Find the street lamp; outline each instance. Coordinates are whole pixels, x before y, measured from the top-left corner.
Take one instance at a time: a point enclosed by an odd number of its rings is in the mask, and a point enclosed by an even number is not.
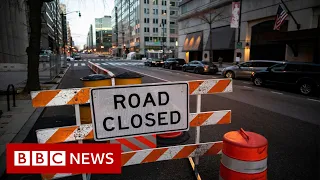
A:
[[[164,29],[165,25],[163,19],[160,25],[161,28],[162,26],[162,58],[164,62]]]

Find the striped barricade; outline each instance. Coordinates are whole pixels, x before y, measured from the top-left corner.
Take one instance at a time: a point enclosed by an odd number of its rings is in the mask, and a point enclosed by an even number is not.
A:
[[[76,119],[77,125],[73,126],[53,128],[37,130],[36,132],[39,143],[60,143],[64,142],[77,141],[82,144],[82,140],[93,139],[92,124],[81,125],[79,109],[79,104],[85,104],[90,102],[89,94],[91,88],[74,88],[72,89],[63,89],[31,92],[32,101],[33,107],[48,107],[52,106],[75,105]],[[232,92],[232,79],[211,79],[207,80],[189,81],[189,95],[197,95],[198,99],[197,104],[197,113],[190,113],[190,127],[196,127],[196,141],[195,145],[190,145],[191,149],[195,147],[194,151],[198,152],[204,145],[199,144],[200,135],[199,131],[199,127],[202,126],[218,124],[227,124],[231,122],[231,110],[204,112],[200,112],[199,101],[201,105],[201,100],[199,100],[202,94],[212,94],[217,93]],[[128,138],[127,139],[121,138],[113,140],[111,143],[121,143],[123,151],[131,151],[129,152],[123,152],[123,157],[130,154],[134,157],[139,155],[132,155],[132,153],[137,154],[144,154],[155,161],[164,160],[168,160],[159,155],[159,159],[151,158],[151,155],[166,151],[171,152],[162,148],[158,149],[153,149],[156,145],[156,137],[151,135],[151,139],[141,136],[138,137]],[[70,176],[75,174],[46,174],[41,176],[45,179],[53,179]],[[198,157],[207,153],[194,153],[192,152],[188,155],[178,156],[182,158],[189,158],[191,165],[193,162],[191,157]],[[91,69],[97,73],[100,71],[107,72],[106,70],[90,62]],[[150,151],[140,150],[147,147],[154,147]],[[189,145],[185,146],[166,147],[169,148],[179,148],[189,147]],[[82,175],[83,179],[87,179],[85,175]],[[194,165],[193,164],[193,169],[197,172]],[[125,166],[131,164],[125,163]],[[145,160],[142,162],[150,162]],[[142,142],[143,147],[140,146]],[[133,161],[129,159],[128,162]]]
[[[90,88],[74,88],[72,89],[61,89],[53,90],[39,91],[35,91],[31,92],[32,103],[34,107],[41,107],[56,106],[69,105],[84,104],[89,103],[89,99]],[[232,92],[232,79],[208,79],[210,80],[189,81],[189,91],[190,95],[194,95],[209,94],[227,92]]]
[[[153,162],[165,160],[186,158],[190,157],[196,157],[202,155],[213,155],[220,154],[222,149],[222,142],[215,142],[213,143],[206,143],[190,145],[172,146],[173,147],[159,148],[156,149],[152,148],[143,150],[142,148],[136,148],[136,150],[132,149],[131,151],[122,153],[122,160],[123,166]],[[74,141],[81,140],[86,140],[93,139],[93,133],[92,124],[84,124],[86,125],[75,126],[71,126],[52,128],[37,130],[36,133],[37,139],[39,143],[61,143]],[[231,110],[222,110],[220,111],[213,111],[198,113],[190,113],[190,127],[206,126],[210,125],[223,124],[227,124],[231,123]],[[44,176],[53,178],[58,177],[66,177],[71,175],[69,174],[55,174],[47,175]],[[144,160],[140,162],[134,157],[140,157],[138,158],[150,156],[149,160]],[[122,146],[126,144],[121,141],[126,140],[125,138],[121,138],[113,141],[118,141]],[[132,137],[138,139],[140,137]],[[158,154],[160,157],[156,158]],[[154,161],[148,161],[152,159]],[[129,160],[132,158],[134,160]],[[158,153],[164,152],[161,154]],[[142,154],[147,156],[140,155]],[[202,154],[199,152],[203,152]]]
[[[88,63],[88,67],[97,74],[107,74],[112,77],[116,76],[112,73],[112,72],[105,69],[100,66],[97,65],[89,61]]]

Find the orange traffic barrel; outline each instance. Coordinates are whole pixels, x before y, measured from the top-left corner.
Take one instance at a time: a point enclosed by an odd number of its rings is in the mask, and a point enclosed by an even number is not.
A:
[[[220,166],[220,180],[241,180],[239,179],[248,180],[267,180],[267,152],[268,142],[266,138],[261,135],[257,134],[253,132],[245,131],[242,128],[238,131],[233,131],[229,132],[224,135],[223,140],[222,156]]]

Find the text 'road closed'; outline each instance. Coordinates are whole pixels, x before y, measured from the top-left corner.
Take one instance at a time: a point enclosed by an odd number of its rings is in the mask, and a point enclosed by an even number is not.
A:
[[[136,86],[101,88],[91,90],[91,103],[93,118],[95,137],[96,140],[105,140],[119,137],[123,137],[139,135],[145,135],[159,133],[188,130],[188,83],[173,83],[171,84],[151,84]]]

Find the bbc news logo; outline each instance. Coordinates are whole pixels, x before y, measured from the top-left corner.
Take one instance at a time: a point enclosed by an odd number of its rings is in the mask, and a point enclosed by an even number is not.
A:
[[[7,144],[7,173],[79,173],[92,173],[117,174],[121,173],[121,146],[118,144]]]

